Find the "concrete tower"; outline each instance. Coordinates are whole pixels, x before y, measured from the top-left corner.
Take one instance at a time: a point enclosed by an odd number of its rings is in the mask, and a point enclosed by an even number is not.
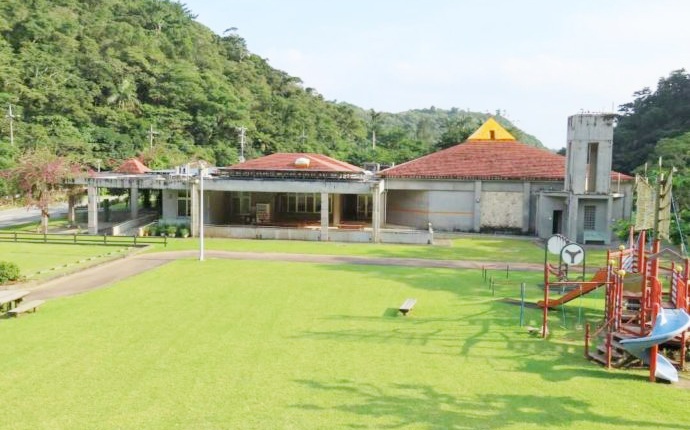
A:
[[[565,184],[565,190],[577,195],[594,194],[600,194],[605,195],[610,193],[613,135],[613,115],[607,114],[579,114],[568,117],[567,140],[567,158]]]
[[[613,129],[613,114],[579,114],[568,117],[566,167],[564,188],[568,196],[566,230],[568,237],[581,243],[596,242],[609,244],[611,239],[611,228],[614,198],[611,192],[611,176]]]

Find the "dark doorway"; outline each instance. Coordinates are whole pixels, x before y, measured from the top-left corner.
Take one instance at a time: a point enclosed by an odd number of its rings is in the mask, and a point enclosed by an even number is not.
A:
[[[563,211],[561,210],[554,210],[552,216],[552,234],[561,234],[562,232],[562,225]]]

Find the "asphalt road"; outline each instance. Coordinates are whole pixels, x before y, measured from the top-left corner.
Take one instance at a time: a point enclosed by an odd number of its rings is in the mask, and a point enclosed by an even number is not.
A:
[[[40,220],[40,210],[32,208],[28,210],[25,206],[20,208],[4,209],[0,211],[0,228],[8,227],[14,225],[38,221]],[[49,211],[51,216],[64,215],[67,213],[67,203],[61,203],[53,206]]]

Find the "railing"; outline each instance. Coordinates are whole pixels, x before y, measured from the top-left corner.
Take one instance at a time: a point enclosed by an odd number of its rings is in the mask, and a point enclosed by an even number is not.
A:
[[[0,231],[0,242],[48,243],[57,244],[81,244],[104,245],[111,245],[118,246],[131,245],[136,246],[150,244],[162,244],[167,247],[167,237],[163,236],[118,236],[98,235],[76,234],[37,233],[14,231]]]

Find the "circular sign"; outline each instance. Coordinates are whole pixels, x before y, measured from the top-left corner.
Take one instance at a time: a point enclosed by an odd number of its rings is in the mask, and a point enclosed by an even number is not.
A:
[[[561,252],[564,246],[566,246],[568,242],[564,236],[558,234],[552,236],[548,239],[546,243],[547,249],[552,254],[560,255]]]
[[[570,243],[563,247],[560,254],[561,256],[561,260],[567,265],[577,265],[581,263],[584,259],[585,253],[584,249],[579,245],[575,243]]]

